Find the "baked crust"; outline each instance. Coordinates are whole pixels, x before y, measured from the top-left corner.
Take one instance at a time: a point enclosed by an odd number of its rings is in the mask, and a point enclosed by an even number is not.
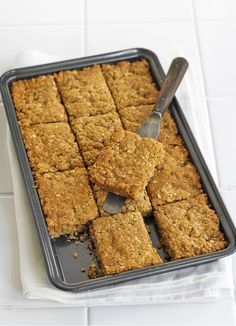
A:
[[[160,205],[182,200],[199,195],[203,192],[201,185],[200,178],[196,169],[194,165],[189,161],[188,152],[184,146],[180,146],[164,145],[165,153],[162,166],[157,167],[153,176],[149,182],[147,188],[148,194],[153,207],[155,210]]]
[[[110,144],[101,151],[95,164],[90,169],[89,173],[92,181],[103,189],[131,199],[138,199],[143,193],[149,180],[153,176],[155,167],[157,164],[161,164],[164,154],[163,146],[158,142],[149,138],[141,138],[138,134],[127,131],[122,130],[114,134],[111,138]]]
[[[100,152],[107,144],[113,132],[117,131],[123,128],[119,115],[115,112],[111,112],[106,114],[101,115],[81,117],[73,120],[71,124],[73,132],[74,132],[85,162],[87,166],[94,164]]]
[[[11,91],[14,104],[19,123],[22,126],[26,126],[39,123],[58,122],[67,122],[67,116],[64,108],[61,103],[60,98],[53,76],[49,75],[45,75],[34,78],[22,80],[14,81],[12,85]]]
[[[83,167],[83,162],[79,152],[78,146],[68,123],[64,122],[60,122],[58,123],[39,124],[26,127],[22,127],[22,134],[25,145],[32,169],[36,173],[54,172],[68,170],[77,167]]]
[[[104,114],[110,112],[115,111],[115,105],[112,97],[101,70],[100,66],[94,65],[95,66],[84,68],[80,70],[62,71],[56,74],[55,73],[55,77],[59,91],[61,95],[68,114],[69,114],[70,120],[83,116],[87,116],[100,114]]]
[[[223,234],[220,229],[220,220],[214,211],[209,207],[206,195],[202,194],[193,198],[161,206],[158,207],[154,213],[155,221],[159,229],[161,236],[161,241],[172,260],[196,256],[199,255],[224,249],[227,244]]]
[[[87,223],[98,216],[98,212],[96,204],[89,182],[86,170],[83,168],[76,168],[72,170],[54,173],[46,173],[42,175],[36,174],[36,182],[41,203],[46,220],[49,233],[52,238],[56,238],[62,235],[70,234],[74,234],[81,231]]]
[[[158,95],[158,92],[152,78],[149,68],[148,62],[145,60],[138,61],[132,62],[125,61],[119,62],[115,64],[106,64],[102,65],[102,70],[106,79],[108,85],[114,99],[116,106],[118,110],[122,109],[122,108],[134,105],[136,106],[140,105],[153,104],[155,103]]]
[[[92,221],[90,230],[90,234],[96,248],[96,252],[101,266],[102,273],[105,275],[109,275],[140,268],[162,263],[161,259],[153,247],[141,215],[139,212],[132,212],[132,213],[112,215],[112,216],[102,217]]]

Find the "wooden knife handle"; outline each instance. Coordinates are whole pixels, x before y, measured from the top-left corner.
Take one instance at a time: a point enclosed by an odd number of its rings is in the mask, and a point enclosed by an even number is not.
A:
[[[172,62],[165,79],[161,87],[160,93],[154,108],[153,111],[162,115],[171,102],[175,94],[178,87],[181,82],[186,71],[188,67],[188,63],[186,59],[180,57],[176,57]]]

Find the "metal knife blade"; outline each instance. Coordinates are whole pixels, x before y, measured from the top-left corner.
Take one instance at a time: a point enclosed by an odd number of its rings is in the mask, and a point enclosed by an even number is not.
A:
[[[149,137],[147,138],[157,139],[160,131],[160,126],[162,115],[157,111],[152,111],[151,115],[148,117],[142,126],[138,131],[137,133],[142,137]]]
[[[103,206],[103,209],[111,214],[116,214],[120,213],[125,203],[126,199],[125,197],[120,196],[113,193],[108,193],[107,197]]]

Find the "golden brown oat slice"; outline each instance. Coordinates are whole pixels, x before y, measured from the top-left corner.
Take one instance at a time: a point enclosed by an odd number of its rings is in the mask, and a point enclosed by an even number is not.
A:
[[[140,61],[132,62],[125,61],[119,62],[115,64],[108,64],[102,65],[102,70],[103,72],[111,92],[115,102],[118,109],[119,110],[125,107],[151,104],[155,104],[158,94],[158,92],[152,78],[149,68],[148,62],[145,59]]]
[[[200,178],[195,167],[193,165],[189,160],[188,152],[184,145],[177,146],[173,145],[164,145],[165,155],[162,164],[157,167],[153,176],[148,184],[147,189],[148,194],[153,207],[155,209],[160,205],[161,205],[179,200],[183,200],[188,198],[193,197],[202,193]]]
[[[137,269],[161,263],[163,262],[153,247],[147,231],[142,217],[139,212],[132,212],[134,213],[120,214],[106,217],[102,217],[93,221],[90,230],[90,234],[94,243],[99,261],[101,266],[102,272],[105,275],[110,275],[130,270]]]
[[[115,105],[101,70],[100,66],[96,65],[95,66],[82,69],[83,70],[62,71],[55,75],[56,80],[58,88],[62,97],[64,104],[71,120],[80,117],[100,114],[104,114],[110,112],[115,111]]]
[[[119,111],[120,117],[125,129],[133,132],[137,132],[139,128],[140,128],[151,113],[155,105],[143,105],[141,106],[133,106],[124,108]],[[161,122],[160,132],[157,140],[166,145],[181,145],[182,143],[181,137],[178,134],[178,130],[176,125],[174,121],[169,112],[165,112]]]
[[[141,138],[138,134],[127,131],[121,130],[113,135],[110,144],[101,151],[95,164],[90,169],[90,174],[91,180],[101,188],[103,189],[131,199],[138,199],[143,193],[149,180],[153,176],[155,167],[162,162],[164,154],[163,146],[158,142],[149,138]]]
[[[127,199],[123,208],[121,212],[123,214],[130,212],[134,212],[137,211],[141,213],[143,217],[150,215],[152,211],[152,207],[146,190],[145,189],[144,193],[139,199],[135,200]],[[99,215],[102,216],[107,216],[110,214],[103,210],[103,206],[107,197],[108,194],[109,193],[95,185],[93,187],[94,193],[99,211]]]
[[[72,124],[72,128],[74,132],[85,162],[88,166],[92,165],[96,160],[100,152],[109,140],[112,133],[119,130],[123,128],[119,116],[116,112],[113,112],[102,115],[91,116],[81,117],[73,120]]]
[[[22,132],[23,138],[31,166],[34,172],[38,173],[53,172],[67,170],[76,167],[82,167],[83,165],[82,159],[80,155],[77,143],[76,143],[72,132],[68,123],[62,122],[57,123],[39,124],[26,127],[22,127]]]
[[[202,194],[197,197],[174,203],[165,205],[158,207],[154,214],[155,220],[160,231],[162,244],[164,245],[169,255],[173,259],[178,259],[196,256],[199,255],[224,249],[227,244],[223,234],[220,230],[220,222],[218,217],[214,211],[208,206],[206,195]]]
[[[185,199],[196,196],[202,193],[202,189],[199,176],[195,168],[191,162],[189,162],[184,165],[180,165],[172,162],[167,163],[164,159],[163,168],[156,170],[153,176],[148,185],[147,189],[150,200],[154,209],[157,209],[159,205],[161,205]]]
[[[187,150],[184,145],[163,145],[165,152],[165,156],[163,162],[163,166],[167,165],[167,166],[171,164],[172,163],[173,165],[182,166],[186,164],[189,160],[189,154]]]
[[[16,111],[17,116],[21,125],[28,125],[40,123],[53,122],[63,122],[67,121],[67,116],[64,107],[60,102],[60,98],[53,76],[47,75],[25,80],[20,80],[13,82],[11,91]]]
[[[42,175],[36,175],[36,182],[38,189],[40,199],[47,224],[49,233],[52,238],[56,238],[62,235],[70,234],[72,235],[82,230],[87,223],[98,216],[97,206],[90,187],[86,170],[83,168],[76,168],[72,170],[54,173],[46,173]]]
[[[158,140],[164,145],[182,145],[182,139],[178,134],[178,130],[175,122],[170,113],[166,112],[163,117],[161,124],[160,135],[159,133]]]

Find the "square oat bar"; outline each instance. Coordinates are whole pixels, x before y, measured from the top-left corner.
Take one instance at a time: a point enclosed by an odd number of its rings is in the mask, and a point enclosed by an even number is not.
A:
[[[101,188],[110,192],[132,199],[138,199],[143,193],[149,180],[153,176],[155,167],[162,162],[164,154],[163,146],[158,142],[149,138],[141,138],[138,134],[127,131],[121,130],[112,136],[112,137],[109,145],[103,149],[99,155],[97,160],[94,165],[90,168],[90,174],[91,180]]]
[[[202,193],[202,189],[199,176],[195,168],[191,162],[189,162],[183,166],[176,166],[172,165],[166,166],[160,170],[156,169],[155,173],[149,183],[147,188],[149,197],[151,202],[154,209],[157,209],[159,205],[163,205],[169,203],[177,201],[182,200],[196,196]]]
[[[164,146],[165,151],[165,155],[162,166],[157,168],[147,187],[148,194],[153,207],[155,210],[160,205],[161,205],[185,199],[196,196],[202,193],[202,189],[200,179],[196,169],[193,164],[189,161],[188,156],[188,152],[184,146]]]
[[[135,106],[151,104],[155,104],[158,94],[158,92],[152,78],[149,68],[148,62],[144,60],[132,62],[126,61],[119,62],[115,64],[106,64],[102,65],[102,69],[118,110],[130,106]]]
[[[119,115],[115,112],[111,112],[106,114],[93,116],[87,116],[78,118],[72,121],[71,125],[77,141],[81,150],[85,163],[89,166],[93,164],[96,160],[100,152],[109,140],[111,135],[116,131],[123,128],[121,122]]]
[[[49,233],[52,238],[56,238],[62,235],[72,235],[82,230],[88,221],[90,221],[98,216],[97,206],[91,189],[89,185],[89,182],[86,170],[83,168],[76,168],[72,170],[54,173],[46,173],[42,175],[36,175],[36,182],[42,207],[46,220]]]
[[[155,221],[160,231],[162,244],[164,245],[171,259],[178,259],[196,256],[199,255],[224,249],[227,244],[223,234],[220,230],[220,222],[218,217],[214,211],[208,206],[206,195],[203,194],[186,200],[165,205],[158,207],[154,213]]]
[[[149,266],[162,263],[161,259],[153,247],[142,217],[139,212],[132,212],[134,213],[121,214],[105,217],[101,217],[95,220],[93,220],[90,229],[90,234],[95,246],[97,256],[101,266],[102,273],[105,275],[109,275],[135,269],[138,269]]]
[[[68,123],[62,122],[57,123],[39,124],[26,127],[22,127],[22,132],[23,138],[32,169],[36,173],[40,173],[61,171],[83,166],[83,162],[79,152],[78,146]]]
[[[119,111],[120,117],[125,129],[133,132],[137,132],[139,128],[140,128],[151,113],[155,105],[143,105],[141,106],[133,106],[124,108]],[[164,145],[178,145],[182,144],[181,138],[178,134],[178,130],[174,120],[169,112],[165,112],[161,121],[160,133],[157,139],[159,141]]]
[[[100,66],[96,65],[94,66],[81,69],[83,70],[62,71],[55,75],[56,80],[58,88],[63,100],[65,106],[71,120],[83,116],[87,116],[100,114],[104,114],[110,112],[115,111],[115,105],[101,70]]]
[[[44,76],[38,76],[40,77],[24,80],[20,80],[13,82],[11,91],[13,100],[15,107],[17,116],[19,120],[20,125],[28,125],[40,123],[55,122],[67,122],[67,116],[64,107],[61,103],[60,98],[53,76],[49,75]]]
[[[123,214],[130,212],[134,212],[137,211],[141,213],[143,217],[150,215],[152,211],[152,207],[146,190],[145,189],[144,193],[139,199],[135,200],[127,199],[123,208],[121,212]],[[108,192],[105,191],[98,187],[99,186],[94,185],[93,188],[94,193],[97,204],[99,211],[99,215],[102,216],[107,216],[110,214],[102,209],[105,202]]]

